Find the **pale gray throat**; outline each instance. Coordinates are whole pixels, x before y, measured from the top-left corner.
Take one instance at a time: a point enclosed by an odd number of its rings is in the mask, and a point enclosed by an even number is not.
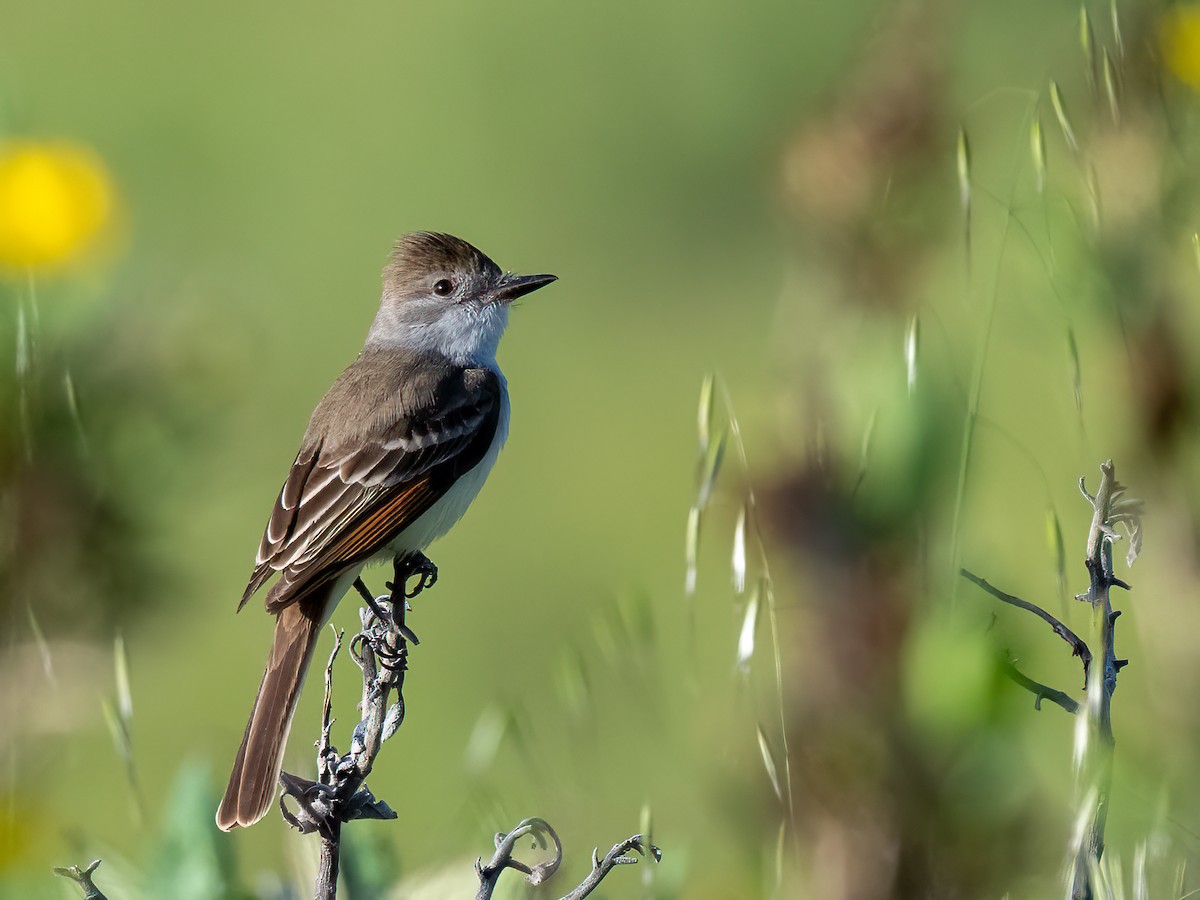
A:
[[[470,302],[449,304],[432,308],[427,304],[418,305],[412,301],[398,301],[385,295],[367,336],[366,346],[390,347],[441,355],[460,365],[496,369],[495,359],[499,342],[508,323],[508,304],[490,303],[481,306]]]

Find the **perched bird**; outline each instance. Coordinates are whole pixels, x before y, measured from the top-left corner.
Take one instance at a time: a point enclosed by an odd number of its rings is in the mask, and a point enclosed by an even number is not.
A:
[[[239,609],[277,572],[279,576],[266,595],[265,608],[277,617],[271,652],[216,820],[223,831],[252,824],[262,818],[272,803],[292,718],[319,632],[365,565],[415,555],[453,526],[474,499],[495,462],[507,434],[509,405],[506,382],[495,357],[513,300],[556,281],[555,275],[508,275],[477,248],[451,235],[421,232],[400,237],[384,270],[381,304],[358,358],[343,372],[316,407],[271,514]]]

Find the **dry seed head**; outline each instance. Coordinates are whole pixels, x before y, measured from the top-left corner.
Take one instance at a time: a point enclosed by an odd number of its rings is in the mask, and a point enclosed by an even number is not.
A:
[[[1040,121],[1040,115],[1035,113],[1031,127],[1030,139],[1031,143],[1031,154],[1034,166],[1035,178],[1037,192],[1041,194],[1044,190],[1046,167],[1045,140]]]
[[[1111,117],[1114,124],[1119,124],[1120,119],[1119,100],[1119,90],[1118,77],[1110,55],[1106,49],[1103,58],[1103,79],[1105,91]]]
[[[745,591],[746,579],[746,528],[747,514],[746,507],[742,506],[735,527],[731,562],[733,586],[736,593],[740,595]]]
[[[1064,102],[1057,82],[1051,81],[1049,85],[1049,93],[1052,106],[1066,142],[1073,152],[1078,152],[1079,148],[1074,131],[1067,115]]]
[[[698,431],[701,456],[707,452],[711,434],[711,425],[714,403],[714,394],[715,376],[712,372],[705,374],[701,387],[698,414]]]
[[[758,744],[765,768],[777,798],[782,802],[783,795],[773,750],[763,728],[760,724],[757,728]]]
[[[756,584],[748,601],[744,615],[737,646],[736,664],[738,671],[744,675],[749,673],[751,661],[755,650],[757,628],[761,606],[762,592],[761,587]]]
[[[970,150],[969,141],[965,128],[960,128],[957,141],[956,152],[956,164],[961,206],[965,215],[969,212],[970,204]]]
[[[701,518],[701,510],[697,505],[690,508],[687,521],[685,555],[686,564],[685,587],[685,595],[690,596],[695,595],[697,579],[698,546],[700,534]]]
[[[908,393],[911,395],[914,391],[917,379],[917,363],[919,351],[919,317],[915,315],[910,320],[908,328],[906,332],[904,349],[906,366],[907,386]]]
[[[1079,36],[1081,45],[1087,65],[1087,77],[1090,85],[1095,85],[1096,59],[1094,33],[1086,5],[1081,3],[1080,10],[1080,32]]]

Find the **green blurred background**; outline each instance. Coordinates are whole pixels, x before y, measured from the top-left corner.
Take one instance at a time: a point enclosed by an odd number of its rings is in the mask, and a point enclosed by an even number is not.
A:
[[[400,819],[348,827],[362,895],[414,896],[416,880],[456,877],[420,896],[469,896],[474,858],[525,815],[548,818],[568,848],[557,896],[586,871],[588,854],[652,821],[663,864],[613,873],[604,896],[1038,897],[1057,896],[1074,814],[1073,723],[999,675],[1006,652],[1031,676],[1078,694],[1078,666],[1047,629],[951,577],[959,563],[1089,630],[1082,555],[1090,514],[1074,483],[1106,457],[1152,512],[1117,641],[1131,661],[1113,704],[1118,756],[1108,852],[1131,890],[1143,871],[1154,897],[1182,897],[1200,844],[1197,561],[1197,303],[1194,68],[1200,47],[1195,9],[1134,2],[1085,6],[1068,3],[613,3],[184,5],[6,1],[0,7],[0,127],[7,138],[65,138],[91,147],[110,170],[119,204],[103,253],[68,272],[10,272],[3,284],[5,525],[0,894],[15,897],[64,896],[48,868],[101,856],[108,896],[280,896],[285,881],[306,895],[315,846],[272,817],[245,833],[216,834],[211,819],[267,654],[271,622],[255,605],[234,616],[263,524],[314,403],[358,349],[378,302],[378,273],[397,234],[425,228],[459,233],[514,271],[554,271],[562,281],[516,309],[500,354],[513,396],[512,436],[486,489],[461,525],[430,551],[443,577],[416,605],[407,720],[369,782]],[[763,592],[748,675],[734,665],[750,595],[730,587],[732,534],[751,485],[750,581],[773,589],[782,667],[777,674]],[[696,399],[706,372],[720,373],[711,429],[729,438],[721,464],[697,454]],[[320,697],[310,684],[290,743],[288,769],[310,776]],[[102,710],[120,708],[113,656],[118,633],[129,657],[131,765]],[[697,593],[684,595],[687,514],[708,479],[716,483],[699,532]],[[345,746],[358,673],[341,667],[336,707]],[[16,346],[31,341],[31,371],[17,374]]]

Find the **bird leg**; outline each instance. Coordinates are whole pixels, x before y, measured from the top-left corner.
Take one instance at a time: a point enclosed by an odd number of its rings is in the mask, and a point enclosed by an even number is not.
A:
[[[421,642],[405,623],[405,613],[411,608],[408,601],[436,583],[438,578],[438,568],[424,554],[417,552],[394,557],[394,579],[384,584],[390,593],[385,604],[380,602],[386,598],[376,598],[367,587],[360,577],[355,579],[353,586],[380,622],[386,623],[407,640],[415,645]],[[417,579],[410,590],[408,584],[415,576]]]
[[[404,619],[409,606],[403,594],[397,595],[393,582],[387,582],[385,586],[393,593],[387,599],[387,608],[379,602],[382,598],[375,598],[360,577],[355,580],[353,585],[377,619],[415,645],[421,643],[414,632],[406,625]],[[401,610],[399,617],[395,613],[397,609]],[[400,588],[403,589],[403,581]]]
[[[353,585],[368,606],[380,621],[385,622],[391,621],[391,616],[385,612],[377,600],[372,594],[360,577],[355,579]]]

